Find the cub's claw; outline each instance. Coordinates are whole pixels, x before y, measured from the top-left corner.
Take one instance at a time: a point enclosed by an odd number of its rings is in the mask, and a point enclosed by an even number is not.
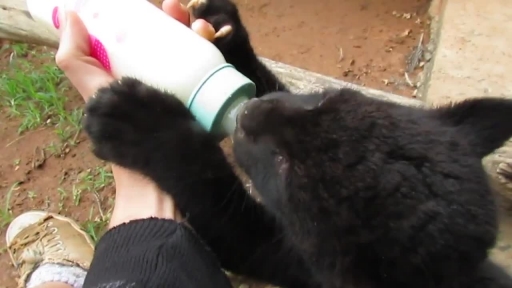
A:
[[[246,31],[241,22],[236,5],[231,0],[191,0],[187,5],[189,12],[194,20],[203,19],[213,27],[215,31],[213,39],[215,39],[214,44],[224,53],[230,45],[232,38],[236,38],[238,43],[242,39],[248,42],[248,36]]]
[[[206,4],[207,0],[191,0],[187,5],[187,9],[190,10],[198,8],[200,5],[205,4]]]
[[[216,32],[214,38],[221,38],[226,36],[232,33],[233,29],[231,25],[227,25],[225,26],[224,26]]]
[[[202,36],[212,42],[223,55],[227,62],[232,64],[243,65],[244,61],[248,55],[254,54],[250,41],[248,33],[241,20],[238,9],[232,0],[190,0],[187,6],[192,19],[195,20],[203,20],[211,25],[212,29],[202,29],[209,31]],[[242,70],[248,70],[250,69],[238,66],[237,69]]]
[[[510,160],[506,160],[498,165],[496,172],[499,176],[499,180],[504,184],[508,185],[512,185],[512,159]]]

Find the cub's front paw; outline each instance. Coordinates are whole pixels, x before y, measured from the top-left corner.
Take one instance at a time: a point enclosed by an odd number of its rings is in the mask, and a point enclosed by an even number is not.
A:
[[[216,34],[214,42],[213,42],[223,54],[228,62],[230,62],[230,58],[236,57],[240,49],[245,49],[250,46],[249,37],[247,31],[241,21],[237,7],[231,0],[191,0],[187,6],[192,15],[197,19],[203,19],[214,27]]]
[[[192,133],[195,121],[192,115],[178,99],[170,94],[164,93],[148,86],[137,80],[129,78],[124,78],[111,84],[107,87],[100,89],[87,105],[85,109],[84,128],[88,134],[94,146],[93,151],[98,158],[129,168],[141,169],[140,165],[149,165],[153,158],[164,157],[159,153],[164,153],[169,149],[178,149],[176,143],[188,142],[181,138]]]

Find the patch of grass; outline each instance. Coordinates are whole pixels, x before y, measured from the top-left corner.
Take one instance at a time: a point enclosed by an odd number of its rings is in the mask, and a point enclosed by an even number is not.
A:
[[[108,225],[110,218],[110,213],[107,215],[102,215],[101,210],[100,211],[100,215],[94,217],[94,207],[91,207],[89,215],[89,219],[82,224],[82,226],[85,232],[90,236],[92,240],[96,243],[104,232]]]
[[[35,191],[28,191],[27,193],[27,197],[32,201],[34,200],[37,195],[36,195]]]
[[[101,190],[110,185],[113,181],[113,175],[111,171],[107,167],[103,166],[99,166],[92,169],[88,169],[79,175],[80,181],[85,184],[86,189],[90,192],[97,192]]]
[[[57,190],[59,194],[59,208],[63,208],[65,200],[67,200],[69,195],[71,195],[71,199],[74,206],[80,206],[83,192],[88,193],[92,193],[96,198],[99,202],[99,195],[98,193],[106,187],[112,184],[114,179],[111,171],[104,166],[100,166],[88,169],[77,175],[76,183],[72,185],[70,193],[59,187]],[[61,185],[65,179],[63,176],[60,181]]]
[[[59,195],[58,209],[58,213],[61,213],[64,209],[65,201],[67,198],[67,194],[65,190],[61,188],[58,188],[57,191]]]
[[[111,207],[106,213],[103,209],[99,192],[113,183],[114,178],[112,172],[104,166],[99,166],[84,171],[78,175],[77,184],[73,185],[71,191],[71,195],[74,206],[79,206],[83,197],[83,193],[89,193],[94,195],[97,205],[90,208],[88,219],[82,224],[83,229],[87,232],[94,241],[98,240],[101,234],[107,226],[110,220],[113,205],[108,205]]]
[[[68,152],[71,145],[75,147],[77,138],[81,129],[82,109],[69,109],[67,96],[72,88],[62,72],[54,63],[54,54],[39,48],[34,49],[30,45],[18,43],[1,47],[0,54],[4,55],[8,54],[9,62],[0,74],[0,109],[8,113],[9,117],[21,119],[18,129],[19,134],[42,127],[51,127],[60,140],[52,142],[45,150],[56,156],[62,156]],[[90,207],[88,220],[83,223],[83,228],[95,242],[100,237],[100,233],[107,227],[111,214],[111,210],[104,213],[98,193],[113,182],[113,174],[105,167],[96,167],[85,171],[79,175],[77,183],[72,186],[70,190],[58,189],[59,200],[58,205],[59,212],[65,212],[69,205],[80,206],[84,193],[91,193],[95,196],[97,204]],[[0,205],[0,229],[11,222],[13,217],[10,205],[12,193],[17,189],[19,183],[15,183],[7,193],[6,202]],[[43,210],[47,210],[53,205],[47,195],[44,201]],[[27,196],[31,201],[37,197],[35,191],[28,191]],[[14,162],[16,168],[21,162],[17,158]]]
[[[112,172],[105,167],[100,166],[93,169],[89,169],[80,174],[79,177],[81,184],[80,189],[74,189],[73,194],[74,203],[79,203],[81,198],[81,191],[85,191],[91,193],[95,196],[97,204],[98,216],[93,217],[94,207],[91,207],[89,218],[83,225],[85,230],[95,242],[99,239],[100,235],[106,228],[110,219],[113,205],[110,205],[111,209],[106,213],[103,211],[99,194],[98,193],[106,187],[112,184],[114,179]]]
[[[25,56],[30,52],[29,47],[29,45],[25,43],[16,43],[18,44],[11,45],[7,45],[6,48],[7,49],[11,48],[13,52],[14,56],[18,56],[21,57]]]
[[[3,203],[3,207],[0,211],[0,228],[2,228],[9,224],[13,219],[13,216],[12,211],[10,205],[12,195],[14,191],[18,188],[19,184],[19,182],[15,182],[9,189],[6,194],[5,199],[5,203]]]
[[[83,230],[90,235],[91,239],[97,241],[102,233],[109,223],[113,207],[112,203],[108,203],[109,208],[105,213],[99,193],[105,188],[109,186],[113,183],[113,173],[105,166],[100,166],[88,169],[77,175],[76,183],[72,185],[70,190],[66,190],[62,188],[57,189],[59,199],[57,204],[59,213],[65,212],[70,205],[77,207],[81,207],[82,204],[81,200],[86,196],[93,195],[96,204],[89,208],[89,215],[86,221],[82,222],[81,225]],[[65,181],[65,176],[60,181],[61,184]]]
[[[54,126],[56,133],[63,142],[71,140],[80,130],[80,121],[83,114],[82,108],[68,111],[65,106],[67,99],[65,95],[70,86],[61,70],[53,63],[54,54],[50,52],[42,52],[36,55],[26,44],[14,44],[7,47],[5,53],[10,53],[10,62],[7,71],[0,76],[0,105],[6,108],[10,116],[22,118],[21,124],[18,129],[19,134],[43,126]],[[31,62],[23,57],[31,54]],[[41,65],[34,65],[34,60]]]

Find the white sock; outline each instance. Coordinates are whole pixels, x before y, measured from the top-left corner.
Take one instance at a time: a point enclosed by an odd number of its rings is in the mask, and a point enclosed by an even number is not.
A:
[[[82,288],[87,272],[83,269],[79,267],[75,266],[71,266],[58,264],[54,264],[48,263],[40,266],[33,271],[28,280],[26,284],[26,288],[32,288],[48,282],[56,282],[65,283],[75,288]]]

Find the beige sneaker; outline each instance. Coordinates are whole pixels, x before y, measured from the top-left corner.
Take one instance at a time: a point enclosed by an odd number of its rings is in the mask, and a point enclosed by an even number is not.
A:
[[[22,214],[15,218],[8,227],[6,234],[6,238],[7,248],[13,263],[20,275],[18,282],[19,287],[25,287],[26,282],[31,273],[40,265],[49,263],[80,267],[85,270],[88,270],[94,253],[94,244],[87,234],[83,232],[76,222],[68,218],[56,214],[40,211],[31,211]]]

